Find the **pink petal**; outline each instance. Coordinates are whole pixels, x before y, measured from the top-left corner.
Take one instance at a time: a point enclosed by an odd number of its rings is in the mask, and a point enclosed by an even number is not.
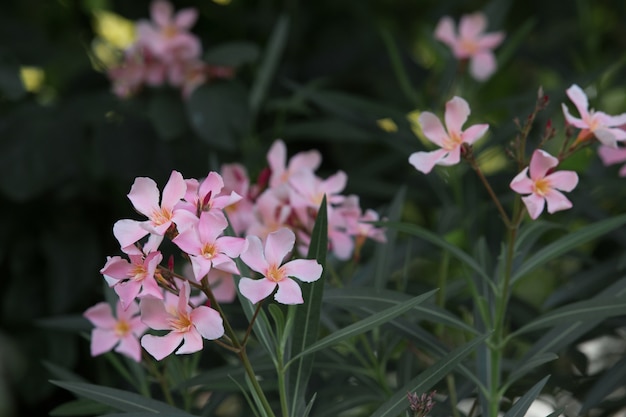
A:
[[[237,237],[223,236],[216,240],[219,247],[219,250],[224,253],[231,258],[235,258],[239,256],[245,247],[246,244],[245,239]]]
[[[463,124],[466,122],[470,112],[469,104],[462,98],[455,96],[446,103],[445,118],[445,122],[447,130],[450,136],[456,134],[460,136]]]
[[[276,283],[265,278],[254,280],[243,277],[239,282],[239,289],[242,294],[254,304],[266,298],[273,292],[276,287]]]
[[[223,213],[219,210],[212,210],[208,212],[202,212],[197,226],[200,239],[203,243],[213,243],[221,235],[228,225],[228,223]]]
[[[198,195],[203,199],[210,192],[212,198],[216,197],[221,191],[224,186],[223,178],[217,172],[211,171],[207,176],[201,183],[198,191]]]
[[[148,334],[144,335],[141,339],[141,346],[157,360],[161,360],[170,354],[179,346],[183,338],[183,334],[176,332],[172,332],[160,337]]]
[[[429,152],[417,152],[412,154],[409,158],[409,163],[415,167],[419,171],[425,174],[430,173],[436,164],[449,153],[444,149],[440,149],[435,151]]]
[[[614,148],[607,146],[600,146],[598,149],[598,155],[602,161],[604,165],[611,165],[624,162],[626,161],[626,148]]]
[[[588,109],[589,105],[587,96],[584,92],[578,85],[574,84],[569,88],[565,91],[578,110],[581,118],[584,119],[589,116]]]
[[[130,303],[124,307],[120,300],[116,304],[116,314],[117,320],[124,320],[128,322],[135,316],[139,314],[139,307],[136,302]]]
[[[211,269],[213,265],[212,260],[207,259],[202,256],[191,256],[190,259],[192,266],[193,272],[195,279],[199,282]]]
[[[617,127],[619,128],[626,124],[626,113],[614,116],[608,115],[601,112],[596,112],[595,115],[600,118],[603,125],[609,127]]]
[[[354,239],[346,233],[332,232],[334,233],[329,233],[329,239],[331,242],[331,249],[333,253],[338,259],[343,260],[348,260],[353,253],[354,245]]]
[[[170,316],[167,312],[163,301],[152,297],[143,297],[140,302],[141,318],[144,324],[155,330],[170,330],[171,326],[169,322]]]
[[[617,149],[617,141],[624,141],[626,138],[626,131],[616,128],[599,128],[594,130],[594,134],[599,141],[604,145],[612,147]]]
[[[487,33],[480,37],[480,38],[477,42],[478,48],[482,50],[489,49],[493,49],[497,47],[497,46],[501,44],[505,37],[504,32],[490,32],[492,33]]]
[[[111,307],[108,303],[104,302],[100,302],[86,310],[82,315],[89,320],[93,325],[99,328],[112,329],[118,321],[113,317]]]
[[[298,153],[291,158],[289,162],[289,171],[301,170],[305,170],[314,171],[320,166],[322,159],[320,152],[316,150],[310,150],[312,151],[300,152]]]
[[[281,177],[283,172],[285,171],[286,165],[287,152],[285,143],[281,140],[276,140],[272,145],[269,150],[267,154],[267,159],[269,166],[271,170],[272,179]],[[275,185],[272,180],[271,184]]]
[[[135,180],[128,195],[127,195],[136,210],[140,213],[148,217],[151,217],[153,212],[159,208],[159,192],[156,182],[150,178],[144,177],[137,177]]]
[[[285,272],[287,276],[297,278],[302,281],[307,282],[312,282],[318,280],[321,276],[323,268],[317,261],[309,259],[297,259],[286,263],[280,268]]]
[[[479,139],[483,137],[489,128],[489,124],[476,124],[478,125],[473,125],[468,128],[463,132],[461,136],[464,143],[472,144]]]
[[[198,17],[198,11],[194,8],[186,8],[178,11],[175,17],[175,24],[178,28],[187,30],[191,28],[195,23]]]
[[[578,175],[573,171],[557,171],[547,176],[546,179],[550,181],[551,188],[557,189],[563,191],[570,192],[577,186],[578,182]]]
[[[568,209],[572,207],[572,203],[560,192],[553,189],[548,192],[545,196],[545,199],[547,203],[547,209],[549,213],[554,213],[554,212]]]
[[[284,279],[278,283],[278,290],[274,296],[275,300],[283,304],[301,304],[304,302],[302,297],[302,293],[298,283],[291,279]]]
[[[144,237],[149,233],[143,226],[144,222],[128,219],[116,221],[113,227],[113,233],[122,248],[127,247],[132,245]]]
[[[453,20],[448,16],[443,16],[440,20],[435,30],[434,34],[434,38],[446,44],[451,47],[457,42],[457,38],[456,34]]]
[[[538,149],[534,151],[530,161],[529,170],[530,178],[534,181],[545,177],[547,172],[558,165],[558,159],[552,156],[548,153],[542,150]]]
[[[171,4],[164,0],[154,0],[151,4],[150,10],[152,20],[156,23],[161,27],[165,27],[170,23],[173,12],[173,8]]]
[[[528,167],[526,167],[514,178],[510,184],[510,188],[516,192],[520,194],[529,194],[533,192],[533,185],[534,185],[533,181],[529,179],[527,175]]]
[[[295,243],[295,236],[294,232],[287,228],[283,228],[271,233],[267,236],[265,244],[265,257],[269,265],[275,265],[277,266],[281,264],[286,256],[292,251]]]
[[[430,112],[422,112],[418,119],[418,123],[420,124],[422,131],[426,138],[440,147],[443,147],[448,138],[448,135],[443,126],[441,122],[437,116]]]
[[[481,12],[475,12],[475,13],[467,15],[462,16],[459,23],[459,34],[460,38],[465,39],[475,39],[479,35],[485,31],[487,24],[487,20],[485,15]]]
[[[439,165],[445,166],[449,166],[454,165],[460,162],[461,148],[460,146],[457,146],[446,153],[437,163]]]
[[[130,358],[137,362],[141,362],[141,347],[138,339],[131,333],[121,339],[119,345],[115,349],[115,351],[125,355]]]
[[[240,272],[235,263],[232,259],[227,256],[223,254],[217,254],[213,259],[213,267],[229,273],[239,275]]]
[[[202,244],[199,237],[198,231],[196,227],[192,227],[178,234],[172,241],[174,243],[184,252],[191,255],[200,255],[202,248]]]
[[[240,257],[243,262],[253,270],[262,274],[266,271],[269,266],[266,260],[263,252],[263,248],[261,240],[257,236],[251,235],[246,236],[246,247],[242,253]]]
[[[523,197],[522,196],[522,200],[526,207],[530,217],[534,220],[540,215],[544,208],[545,201],[544,198],[539,196],[535,194],[530,194],[529,196]]]
[[[344,190],[347,183],[347,175],[344,171],[339,171],[327,178],[323,183],[323,187],[325,192],[330,195],[333,194],[339,194]]]
[[[102,354],[111,350],[119,341],[119,339],[116,335],[114,330],[106,329],[94,328],[91,334],[90,352],[92,356],[96,356]]]
[[[192,311],[191,315],[191,319],[195,327],[201,336],[209,340],[213,340],[222,337],[224,333],[223,320],[219,313],[215,310],[206,306],[199,306]]]
[[[193,328],[183,334],[183,343],[181,347],[176,351],[176,354],[189,354],[197,352],[203,350],[203,342],[202,338],[200,334],[197,330]]]
[[[108,257],[104,267],[100,271],[101,274],[114,278],[118,280],[122,279],[129,278],[129,274],[133,266],[126,260],[118,256],[114,256],[112,257]]]
[[[161,207],[173,210],[174,206],[185,196],[186,190],[186,183],[181,173],[175,170],[171,173],[170,177],[163,190],[161,203]]]
[[[172,218],[172,222],[176,224],[178,232],[184,231],[193,226],[197,225],[198,219],[194,213],[188,211],[183,209],[175,209]]]
[[[562,109],[567,123],[577,128],[582,129],[587,128],[589,127],[587,123],[582,120],[571,115],[568,108],[565,104],[562,103]]]
[[[126,308],[135,300],[139,293],[142,287],[142,282],[131,280],[126,281],[121,281],[116,284],[113,288],[118,296],[123,307]]]
[[[236,289],[234,280],[231,274],[217,269],[212,269],[209,274],[209,281],[213,294],[218,302],[222,302],[229,303],[233,302],[236,296]]]
[[[475,79],[479,81],[483,81],[489,78],[496,70],[497,65],[495,55],[489,50],[475,53],[470,60],[470,73]]]

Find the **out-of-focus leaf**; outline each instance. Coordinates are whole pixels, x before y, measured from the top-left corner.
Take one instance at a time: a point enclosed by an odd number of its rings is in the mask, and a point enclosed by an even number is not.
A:
[[[44,361],[43,364],[46,369],[56,378],[61,379],[65,381],[69,381],[87,383],[86,379],[64,368],[47,361]]]
[[[120,411],[133,412],[139,412],[151,414],[162,414],[173,417],[193,417],[193,416],[167,404],[153,399],[147,398],[137,394],[113,388],[90,384],[75,382],[67,382],[51,380],[51,383],[65,389],[70,391],[79,396],[91,399],[102,404],[108,405]]]
[[[626,314],[626,300],[623,296],[619,298],[603,298],[574,303],[547,313],[541,316],[535,320],[523,326],[512,334],[511,337],[531,331],[564,323],[570,323],[578,321],[586,321],[601,320],[610,317],[622,315]]]
[[[292,357],[298,355],[318,340],[319,332],[320,315],[325,282],[324,273],[322,277],[313,283],[305,284],[302,289],[304,303],[296,307],[290,353]],[[301,415],[306,405],[305,393],[312,370],[314,355],[310,354],[297,359],[288,370],[288,397],[292,402],[290,409],[293,415]],[[320,206],[312,233],[307,258],[314,259],[325,268],[326,264],[326,255],[328,251],[328,236],[327,201],[325,196]]]
[[[69,331],[78,333],[81,332],[89,332],[94,326],[84,317],[77,315],[61,315],[52,317],[39,319],[35,323],[41,326],[51,329]]]
[[[187,128],[187,121],[184,108],[184,104],[179,96],[162,92],[151,97],[148,106],[148,115],[159,137],[164,140],[171,140],[184,133]]]
[[[17,100],[23,97],[26,93],[19,74],[19,64],[16,58],[12,55],[10,51],[0,48],[0,97],[4,97],[13,100]]]
[[[229,365],[212,369],[210,371],[201,373],[183,381],[174,388],[186,388],[194,386],[201,385],[206,389],[220,391],[237,391],[239,388],[239,384],[245,383],[245,369],[241,366]],[[259,375],[271,374],[275,375],[275,368],[273,362],[267,355],[250,357],[251,362],[253,362],[255,372]],[[272,387],[277,385],[269,382],[276,378],[273,376],[264,382]]]
[[[430,298],[437,290],[433,290],[424,294],[414,297],[407,301],[389,308],[381,311],[377,314],[352,324],[325,337],[317,342],[310,345],[293,358],[289,365],[296,359],[300,357],[317,351],[334,345],[344,340],[363,333],[388,322],[398,316],[408,311],[416,305]]]
[[[287,125],[282,129],[282,135],[286,140],[301,139],[313,139],[321,141],[328,141],[334,143],[365,143],[372,142],[374,138],[371,134],[364,130],[335,118],[325,118],[323,119],[298,122],[294,122]]]
[[[280,60],[288,38],[289,28],[289,17],[283,14],[278,20],[271,35],[267,46],[265,50],[260,68],[251,90],[249,98],[249,105],[254,118],[258,112],[262,103],[266,96]]]
[[[566,235],[554,242],[544,247],[534,255],[524,261],[518,269],[514,271],[511,281],[513,284],[518,280],[533,270],[551,260],[579,246],[605,234],[621,226],[626,223],[626,215],[621,215],[592,224],[574,232]]]
[[[111,410],[111,408],[103,404],[101,404],[92,400],[83,398],[79,398],[65,403],[52,409],[49,413],[50,416],[76,416],[81,417],[93,415],[99,415],[104,414]],[[151,414],[152,417],[155,415]]]
[[[597,406],[610,394],[614,392],[620,387],[625,386],[624,376],[626,372],[626,357],[624,357],[608,369],[595,381],[593,385],[587,393],[584,399],[580,412],[582,416],[589,410]]]
[[[259,47],[254,43],[243,41],[232,41],[234,42],[223,43],[208,50],[204,56],[204,61],[208,63],[208,64],[231,67],[238,67],[245,64],[251,63],[257,60],[260,54]]]
[[[505,415],[504,417],[524,417],[526,413],[531,405],[536,399],[540,393],[550,376],[548,375],[541,380],[533,386],[530,390],[514,403],[514,404]]]
[[[400,389],[388,400],[375,411],[370,417],[395,417],[408,408],[408,404],[407,393],[414,393],[419,394],[424,393],[434,386],[437,382],[444,378],[466,357],[473,352],[476,347],[485,340],[488,335],[483,335],[454,350],[421,373]]]
[[[244,87],[236,81],[221,81],[210,84],[206,84],[196,89],[187,100],[187,113],[193,129],[202,140],[214,147],[231,151],[236,150],[242,136],[247,133],[250,123],[250,113],[246,99],[246,92]]]
[[[505,386],[510,386],[514,382],[527,374],[532,371],[537,367],[545,363],[558,359],[558,357],[556,354],[547,352],[539,354],[523,362],[516,366],[514,370],[508,377],[505,383]]]

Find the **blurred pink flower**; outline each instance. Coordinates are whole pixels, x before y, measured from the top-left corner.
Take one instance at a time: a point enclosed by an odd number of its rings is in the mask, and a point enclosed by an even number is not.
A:
[[[183,282],[176,306],[170,304],[166,305],[162,300],[150,297],[143,298],[140,303],[142,321],[151,328],[155,330],[169,330],[169,333],[162,336],[147,334],[142,337],[141,344],[147,352],[151,354],[155,359],[160,360],[175,351],[179,354],[188,354],[202,350],[203,346],[202,338],[212,340],[220,338],[224,334],[223,319],[217,311],[207,306],[192,307],[188,305],[190,293],[189,283]]]
[[[598,149],[598,154],[604,165],[607,166],[621,163],[626,162],[626,147],[621,147],[615,148],[605,145],[601,145]],[[626,177],[626,164],[620,168],[619,173],[619,177]]]
[[[426,174],[430,172],[436,164],[447,166],[456,164],[460,161],[461,153],[461,148],[464,143],[470,145],[483,136],[488,129],[488,124],[477,124],[471,126],[464,131],[460,130],[470,114],[469,104],[463,99],[456,96],[446,103],[445,117],[445,130],[439,118],[431,112],[422,112],[418,121],[426,138],[440,147],[441,149],[430,152],[416,152],[410,156],[409,161],[416,169]]]
[[[578,85],[575,84],[566,90],[568,96],[574,104],[579,112],[580,118],[577,118],[571,115],[566,105],[562,103],[562,108],[566,119],[569,124],[581,130],[576,141],[581,142],[595,136],[602,144],[613,148],[617,148],[617,142],[626,140],[626,131],[620,128],[622,125],[626,124],[626,113],[616,116],[607,115],[606,113],[589,109],[589,104],[587,96],[584,92]]]
[[[535,150],[531,158],[529,167],[524,168],[512,181],[510,184],[511,189],[520,194],[529,194],[522,198],[525,205],[531,218],[536,219],[542,212],[546,202],[548,212],[551,213],[571,208],[572,204],[560,191],[568,192],[573,190],[576,186],[578,182],[578,177],[576,173],[572,171],[565,171],[553,172],[554,168],[558,165],[558,159],[543,150]],[[530,173],[530,177],[526,174]]]
[[[283,228],[268,235],[264,247],[260,239],[256,236],[250,236],[246,238],[248,245],[239,258],[253,270],[262,274],[263,278],[259,279],[241,278],[239,288],[242,294],[254,304],[269,296],[278,286],[278,290],[274,297],[277,301],[283,304],[299,304],[303,303],[302,293],[299,284],[292,277],[305,282],[313,282],[320,278],[322,273],[322,266],[314,260],[304,259],[298,259],[282,264],[287,255],[293,250],[295,242],[295,234],[289,229]]]
[[[443,17],[438,24],[435,30],[435,38],[449,46],[452,50],[453,54],[457,59],[461,60],[470,59],[470,73],[476,80],[483,81],[490,77],[496,69],[496,61],[493,51],[503,40],[505,36],[503,32],[498,32],[484,33],[487,26],[487,20],[485,15],[481,12],[474,12],[476,13],[462,16],[460,20],[457,34],[455,29],[453,20],[448,16]]]
[[[139,308],[136,302],[129,304],[126,309],[122,305],[118,300],[116,307],[116,315],[113,317],[111,306],[105,302],[101,302],[91,307],[84,312],[83,316],[89,320],[95,327],[92,331],[91,336],[91,355],[96,356],[114,349],[115,351],[125,355],[137,362],[141,361],[141,347],[139,343],[139,338],[147,331],[147,326],[143,324],[139,315]]]

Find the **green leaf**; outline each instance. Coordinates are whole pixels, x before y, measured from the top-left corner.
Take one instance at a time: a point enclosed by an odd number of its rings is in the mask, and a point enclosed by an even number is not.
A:
[[[246,92],[244,87],[236,81],[220,81],[214,83],[202,85],[193,92],[187,101],[187,113],[193,129],[198,136],[208,144],[217,148],[231,151],[236,150],[241,137],[248,132],[250,124],[250,112],[246,99]]]
[[[160,139],[165,140],[171,140],[183,134],[188,128],[184,105],[180,96],[170,93],[162,92],[158,92],[150,98],[147,110],[149,119],[150,119]]]
[[[64,368],[47,361],[43,361],[44,366],[55,378],[64,380],[65,381],[69,381],[87,383],[86,379]]]
[[[544,247],[534,255],[524,261],[520,267],[516,270],[511,279],[511,283],[514,283],[521,278],[547,262],[558,257],[571,250],[579,246],[618,228],[626,223],[626,214],[595,223],[585,227],[575,232],[568,234],[554,242]]]
[[[292,357],[300,354],[317,341],[319,336],[319,326],[322,300],[325,282],[324,273],[322,277],[313,283],[303,285],[302,291],[304,303],[296,307],[290,352]],[[288,369],[288,397],[292,400],[291,408],[292,414],[298,415],[306,405],[305,392],[313,368],[314,354],[301,357],[293,363],[292,367]],[[314,259],[325,268],[328,245],[327,201],[325,195],[319,208],[315,224],[312,233],[307,258]]]
[[[452,255],[472,269],[484,279],[488,282],[490,282],[490,278],[479,264],[470,256],[456,246],[448,242],[440,236],[433,233],[419,226],[413,224],[398,222],[377,222],[376,225],[389,228],[394,228],[400,231],[420,238],[448,251]]]
[[[252,87],[249,98],[249,105],[253,115],[257,114],[266,95],[277,67],[283,51],[288,39],[289,25],[289,17],[283,14],[278,20],[270,37],[268,45],[263,58],[259,72]]]
[[[580,411],[580,415],[584,415],[589,410],[599,405],[603,399],[624,385],[624,376],[626,372],[626,357],[624,357],[604,372],[594,383],[587,393],[585,397]]]
[[[365,308],[376,313],[389,307],[398,305],[411,299],[409,295],[389,290],[374,291],[368,288],[352,288],[333,289],[327,290],[324,296],[324,301],[340,307]],[[427,320],[446,325],[453,326],[471,333],[476,334],[476,330],[447,311],[432,305],[423,306],[417,305],[411,309],[412,317],[417,320]]]
[[[352,324],[333,333],[313,344],[309,346],[294,357],[288,364],[289,365],[300,357],[334,345],[344,340],[368,331],[389,321],[413,308],[416,305],[430,298],[438,290],[433,290],[424,294],[415,297],[407,301],[389,308],[381,311],[377,314]]]
[[[96,415],[103,414],[110,410],[110,407],[88,399],[80,398],[78,399],[67,402],[56,407],[49,412],[49,416],[76,416],[83,417],[89,415]],[[150,415],[154,417],[154,414]]]
[[[504,417],[524,417],[528,409],[535,400],[540,393],[550,376],[548,375],[541,380],[537,383],[525,394],[517,401],[514,404],[505,415]]]
[[[558,356],[553,353],[547,352],[545,353],[541,353],[530,358],[524,361],[519,365],[515,367],[515,369],[508,377],[504,385],[505,387],[509,387],[516,381],[527,374],[532,371],[537,367],[545,363],[558,359]]]
[[[221,44],[208,50],[204,56],[204,61],[209,64],[221,66],[234,67],[238,67],[242,65],[256,61],[260,54],[259,47],[253,43],[244,41],[234,41]]]
[[[241,385],[245,382],[245,369],[240,365],[229,365],[221,367],[215,368],[192,377],[179,383],[173,388],[179,389],[202,385],[204,389],[220,391],[237,391]],[[272,374],[271,378],[268,378],[264,385],[273,388],[278,385],[274,382],[272,386],[270,383],[275,377],[275,368],[273,363],[266,354],[261,356],[249,356],[250,360],[254,365],[254,370],[257,375],[268,374]]]
[[[509,337],[515,337],[521,334],[531,331],[560,324],[569,323],[579,321],[583,322],[587,321],[600,320],[610,317],[622,315],[626,314],[626,297],[618,298],[599,298],[570,304],[564,307],[554,310],[543,315],[512,333]]]
[[[335,144],[342,143],[356,143],[360,144],[369,143],[373,141],[375,137],[365,130],[336,118],[322,118],[324,119],[311,120],[296,122],[291,122],[282,128],[282,135],[286,140],[301,139],[314,139],[317,141],[327,141]]]
[[[467,356],[474,351],[475,348],[486,339],[488,335],[483,335],[476,338],[462,346],[452,351],[433,365],[429,366],[426,370],[414,378],[400,389],[374,412],[370,417],[396,417],[408,407],[407,392],[414,392],[418,394],[424,393],[430,389],[439,381],[444,378]]]
[[[79,396],[87,398],[112,407],[120,411],[133,412],[143,412],[151,414],[164,414],[174,417],[193,417],[193,416],[167,404],[153,399],[146,398],[138,394],[118,389],[85,383],[73,382],[65,382],[51,379],[51,383],[65,389],[70,391]]]
[[[374,285],[377,290],[381,290],[385,288],[391,270],[390,265],[393,261],[393,254],[397,252],[396,243],[398,232],[396,229],[386,230],[387,243],[376,246],[374,262],[375,268]],[[406,187],[402,187],[398,191],[391,203],[388,210],[387,217],[388,221],[399,221],[402,215],[402,210],[404,206],[406,197]]]
[[[20,73],[19,62],[9,49],[2,48],[0,51],[0,97],[4,97],[13,100],[17,100],[23,97],[26,93],[20,77]]]

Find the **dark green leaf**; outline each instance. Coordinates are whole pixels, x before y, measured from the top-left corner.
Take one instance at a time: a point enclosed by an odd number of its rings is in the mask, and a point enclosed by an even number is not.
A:
[[[234,41],[232,42],[224,43],[210,49],[204,54],[204,59],[208,64],[231,67],[238,67],[242,65],[256,61],[260,54],[259,47],[255,44],[243,41]]]
[[[56,407],[48,413],[51,416],[75,416],[82,417],[90,415],[96,415],[103,414],[111,410],[108,406],[99,403],[89,399],[79,398],[80,399],[73,400]],[[149,416],[153,417],[154,413]]]
[[[159,137],[164,140],[171,140],[183,134],[187,129],[187,120],[184,105],[181,97],[170,93],[160,92],[151,97],[148,106],[148,115]]]
[[[540,393],[550,376],[548,375],[538,382],[511,407],[504,417],[524,417],[528,409],[531,405],[536,399]]]
[[[580,414],[583,415],[591,409],[597,406],[610,394],[614,392],[619,388],[625,386],[624,376],[626,373],[626,357],[622,357],[619,361],[604,372],[593,384],[593,385],[586,395],[583,402]]]

